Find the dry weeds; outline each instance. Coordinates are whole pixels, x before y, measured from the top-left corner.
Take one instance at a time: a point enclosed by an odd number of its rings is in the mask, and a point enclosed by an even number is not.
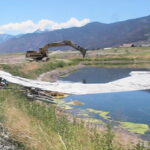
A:
[[[12,101],[11,99],[8,99],[5,105],[6,109],[5,118],[6,116],[6,126],[10,134],[13,139],[20,142],[24,145],[25,145],[27,150],[31,149],[36,150],[59,150],[63,147],[58,134],[57,134],[52,131],[48,131],[50,132],[45,131],[42,123],[34,118],[28,115],[23,111],[15,107],[15,105]]]

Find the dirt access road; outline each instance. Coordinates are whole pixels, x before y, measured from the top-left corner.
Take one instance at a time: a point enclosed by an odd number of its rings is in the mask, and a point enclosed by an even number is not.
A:
[[[16,64],[25,62],[25,55],[23,54],[5,54],[3,55],[4,54],[0,55],[0,64]]]

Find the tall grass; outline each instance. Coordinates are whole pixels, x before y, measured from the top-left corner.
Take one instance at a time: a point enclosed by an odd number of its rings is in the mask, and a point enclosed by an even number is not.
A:
[[[96,127],[94,128],[89,127],[85,127],[84,122],[78,120],[72,117],[71,118],[72,121],[68,120],[68,114],[62,111],[58,111],[55,105],[51,105],[44,103],[38,103],[34,101],[28,101],[22,92],[15,90],[20,87],[12,86],[13,90],[4,91],[0,91],[0,106],[3,106],[4,110],[0,112],[0,114],[3,119],[5,124],[12,136],[14,140],[21,143],[21,145],[24,145],[24,149],[29,150],[125,150],[118,143],[114,142],[115,133],[108,127],[103,131]],[[145,147],[142,143],[139,143],[130,150],[149,150],[149,147]]]

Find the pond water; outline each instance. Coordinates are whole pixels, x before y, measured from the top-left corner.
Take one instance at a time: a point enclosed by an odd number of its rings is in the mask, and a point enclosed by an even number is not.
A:
[[[64,100],[67,102],[73,101],[77,100],[84,103],[84,105],[73,105],[73,109],[71,110],[73,114],[77,114],[81,111],[89,109],[89,108],[106,112],[110,112],[108,114],[111,118],[111,120],[127,122],[150,124],[150,90],[145,90],[147,91],[135,91],[123,92],[103,93],[97,94],[77,95],[73,95],[65,98]],[[81,69],[76,72],[74,72],[67,76],[63,78],[60,78],[60,80],[65,81],[75,82],[92,83],[106,83],[119,79],[129,76],[130,71],[146,71],[149,69],[135,68],[105,68],[91,67],[87,67]],[[91,116],[98,119],[102,119],[100,116],[95,114]]]
[[[64,99],[67,101],[78,100],[84,103],[84,105],[74,105],[74,107],[76,110],[79,109],[86,109],[91,108],[96,110],[100,110],[104,111],[109,112],[109,116],[110,116],[112,120],[121,121],[133,122],[138,123],[150,124],[150,92],[148,91],[132,91],[128,92],[119,92],[99,94],[81,95],[73,95],[66,98]],[[101,118],[97,115],[93,116],[96,118]],[[75,110],[74,109],[74,113],[76,112]],[[78,110],[77,112],[77,113],[80,111]]]
[[[80,69],[77,71],[72,73],[67,76],[60,78],[61,81],[66,81],[77,82],[81,82],[86,84],[87,83],[106,83],[119,79],[123,78],[128,77],[130,72],[133,71],[146,71],[149,69],[137,68],[107,68],[91,67],[86,67],[81,69]]]

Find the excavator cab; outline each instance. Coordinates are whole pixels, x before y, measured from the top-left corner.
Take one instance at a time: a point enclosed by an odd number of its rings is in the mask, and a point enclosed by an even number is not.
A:
[[[44,52],[45,53],[41,52],[42,48],[40,48],[39,51],[27,51],[26,54],[26,60],[30,61],[34,61],[32,60],[37,61],[46,61],[50,58],[48,58],[48,54]]]

